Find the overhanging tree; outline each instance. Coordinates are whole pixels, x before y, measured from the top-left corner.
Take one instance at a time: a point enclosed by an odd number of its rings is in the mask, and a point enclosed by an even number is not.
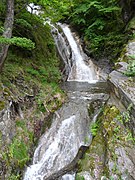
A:
[[[4,26],[4,30],[3,35],[4,38],[11,38],[12,34],[14,19],[14,0],[7,0],[6,2],[7,6],[6,15]],[[6,43],[0,45],[0,71],[1,71],[5,60],[7,56],[9,45],[10,44],[4,44]]]
[[[32,49],[34,48],[34,44],[29,38],[28,36],[27,38],[21,37],[12,37],[12,33],[14,21],[15,19],[15,24],[21,21],[22,23],[23,19],[21,19],[21,20],[17,18],[18,14],[25,14],[27,5],[29,5],[30,2],[31,4],[31,0],[16,0],[14,4],[14,0],[4,0],[1,2],[5,2],[5,4],[7,4],[6,12],[6,16],[5,20],[4,27],[0,27],[0,32],[2,28],[3,30],[4,28],[2,36],[0,36],[0,72],[1,72],[6,58],[7,56],[8,50],[10,45],[14,45],[27,48],[28,49]],[[68,12],[67,9],[72,6],[72,0],[71,1],[65,0],[60,1],[56,0],[48,1],[50,0],[33,0],[32,2],[36,5],[38,5],[42,7],[42,11],[44,11],[45,12],[40,15],[43,17],[39,18],[39,22],[42,18],[43,19],[47,17],[52,17],[50,18],[55,20],[55,21],[60,19],[63,17],[63,13],[65,15],[67,15]],[[4,3],[1,3],[0,1],[0,5]],[[16,15],[14,16],[14,11]],[[0,10],[1,12],[1,8]]]

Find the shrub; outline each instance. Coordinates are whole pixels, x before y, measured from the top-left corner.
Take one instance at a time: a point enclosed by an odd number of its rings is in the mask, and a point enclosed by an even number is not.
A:
[[[135,76],[135,55],[133,56],[129,56],[134,60],[130,60],[129,62],[129,66],[128,64],[127,70],[124,74],[128,76]]]

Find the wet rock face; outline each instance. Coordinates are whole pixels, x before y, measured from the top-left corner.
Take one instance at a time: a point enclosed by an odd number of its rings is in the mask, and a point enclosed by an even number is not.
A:
[[[56,28],[52,26],[55,31],[53,33],[59,53],[65,64],[66,72],[68,76],[67,81],[68,81],[67,90],[68,101],[57,111],[55,113],[51,127],[41,138],[38,146],[34,154],[33,163],[30,167],[28,167],[24,176],[24,180],[39,179],[51,180],[59,178],[67,172],[72,170],[81,156],[83,150],[90,145],[92,137],[89,127],[91,122],[97,117],[96,115],[100,109],[98,104],[102,105],[106,101],[108,100],[108,91],[105,90],[104,86],[105,84],[100,87],[97,83],[92,91],[92,87],[88,83],[96,83],[98,78],[92,62],[87,63],[87,57],[82,50],[82,49],[76,42],[72,33],[67,25],[60,25],[64,35],[58,32]],[[93,109],[93,113],[89,116],[88,108],[89,104],[95,100],[100,100],[100,104],[96,101]],[[65,175],[63,178],[67,179],[70,175]],[[99,90],[102,89],[102,92]]]
[[[99,179],[106,180],[114,179],[117,180],[121,179],[130,180],[134,180],[135,174],[134,175],[135,169],[135,148],[134,141],[133,137],[129,135],[131,132],[129,128],[124,127],[124,123],[122,121],[122,117],[119,111],[115,106],[111,105],[110,105],[105,107],[103,114],[98,118],[101,118],[101,123],[97,132],[97,133],[93,139],[91,144],[89,148],[86,152],[83,158],[79,162],[78,167],[79,167],[77,175],[82,176],[85,180],[89,179],[90,180],[101,180]],[[121,117],[120,119],[117,117]]]
[[[65,80],[69,81],[90,82],[95,81],[99,78],[98,77],[95,66],[94,65],[88,56],[84,53],[80,44],[80,41],[76,34],[71,32],[70,28],[66,24],[62,24],[58,23],[58,26],[61,31],[61,32],[52,25],[51,24],[52,30],[52,34],[54,38],[57,48],[59,54],[65,65],[65,67],[62,71],[63,75],[65,75],[64,81]]]
[[[15,127],[14,121],[14,117],[16,112],[14,111],[13,110],[13,105],[12,100],[0,113],[0,133],[1,131],[3,141],[6,141],[6,143],[10,143],[11,140],[14,134],[14,125]]]
[[[72,91],[72,85],[71,88],[71,92],[69,88],[67,93],[68,97],[68,102],[59,109],[55,114],[51,128],[41,138],[38,146],[35,152],[33,160],[33,164],[27,170],[24,177],[25,180],[29,180],[33,179],[42,178],[48,180],[56,179],[60,177],[65,178],[69,177],[69,175],[61,176],[70,171],[76,166],[77,162],[82,155],[84,149],[89,146],[91,142],[92,136],[90,132],[90,125],[93,120],[97,117],[98,111],[100,111],[100,107],[106,102],[108,98],[108,94],[96,93],[90,94],[89,92],[81,91],[80,93],[79,89],[75,91]],[[93,109],[90,117],[88,110],[90,103]]]
[[[132,118],[131,122],[129,124],[130,128],[131,126],[132,131],[134,131],[135,133],[135,85],[134,81],[123,74],[122,75],[123,70],[125,70],[124,66],[116,71],[112,71],[109,76],[110,85],[112,88],[112,90],[117,97],[123,104],[127,109],[130,105],[132,106],[131,111],[133,117]]]

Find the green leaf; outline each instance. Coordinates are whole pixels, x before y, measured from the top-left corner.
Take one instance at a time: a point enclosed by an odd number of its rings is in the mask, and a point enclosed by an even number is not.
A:
[[[9,38],[7,38],[0,36],[0,44],[4,44],[15,45],[20,47],[25,48],[29,50],[31,50],[35,48],[35,43],[33,43],[30,39],[17,37]]]

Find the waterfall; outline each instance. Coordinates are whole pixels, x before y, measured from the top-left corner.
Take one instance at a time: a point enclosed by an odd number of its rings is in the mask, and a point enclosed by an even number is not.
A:
[[[101,102],[106,97],[102,92],[101,94],[97,93],[93,94],[93,90],[89,83],[97,82],[97,78],[92,61],[86,63],[85,60],[89,58],[84,54],[81,48],[76,42],[71,31],[67,25],[60,24],[63,33],[59,33],[58,29],[53,27],[52,33],[56,43],[59,53],[65,64],[66,71],[68,75],[67,82],[68,83],[67,88],[68,86],[67,94],[70,100],[64,104],[57,112],[58,115],[53,117],[53,122],[50,129],[41,137],[37,148],[35,151],[32,164],[27,168],[24,176],[24,180],[57,180],[55,179],[64,180],[75,180],[75,174],[74,172],[67,174],[65,173],[72,172],[73,168],[81,156],[83,149],[91,144],[92,136],[90,130],[90,124],[92,120],[89,116],[88,110],[88,106],[89,102],[93,99],[101,99]],[[82,87],[81,91],[76,87]],[[96,85],[93,89],[97,90]]]
[[[49,23],[52,27],[52,32],[58,51],[60,56],[65,64],[65,70],[66,70],[65,74],[67,75],[67,81],[74,81],[83,82],[94,83],[98,81],[98,77],[93,64],[92,62],[83,51],[79,43],[77,43],[75,38],[68,25],[64,24],[58,23],[58,25],[61,29],[63,33],[59,33],[58,29],[57,29],[50,23]]]
[[[69,74],[67,81],[79,81],[93,83],[91,82],[96,82],[97,78],[93,65],[94,64],[90,61],[89,60],[89,65],[86,65],[85,59],[87,59],[88,58],[81,49],[78,45],[73,36],[70,29],[67,25],[63,25],[61,24],[60,26],[62,29],[64,33],[67,38],[68,41],[71,48],[72,58],[73,65]]]

